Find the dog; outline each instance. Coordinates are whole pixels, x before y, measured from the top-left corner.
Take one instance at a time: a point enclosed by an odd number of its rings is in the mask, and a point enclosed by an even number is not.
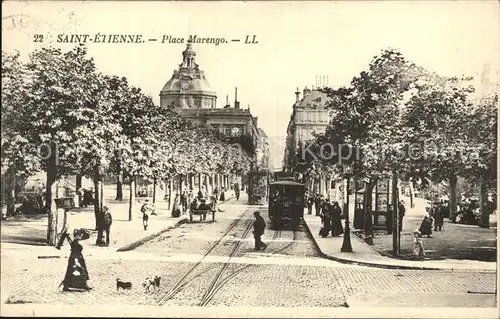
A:
[[[153,291],[157,291],[160,287],[161,279],[161,277],[157,276],[149,276],[144,280],[143,285],[144,289],[145,287],[145,292],[147,292],[151,291],[151,287],[153,287]]]
[[[124,290],[130,290],[132,287],[132,283],[130,282],[121,281],[118,277],[116,280],[116,284],[117,292],[121,287]]]

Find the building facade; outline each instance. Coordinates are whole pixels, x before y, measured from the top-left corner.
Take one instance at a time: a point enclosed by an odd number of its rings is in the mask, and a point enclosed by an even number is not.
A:
[[[299,90],[295,91],[296,101],[293,105],[293,109],[287,129],[286,145],[283,163],[283,168],[287,171],[291,170],[295,165],[295,159],[298,148],[300,142],[306,142],[314,139],[316,134],[324,134],[330,120],[330,110],[325,107],[328,105],[328,95],[316,89],[310,89],[306,87],[303,91],[303,95],[301,99]]]
[[[270,171],[272,170],[270,166],[271,165],[270,160],[270,150],[268,138],[265,132],[261,129],[259,129],[259,141],[258,143],[256,157],[257,155],[257,165],[259,170],[266,170]]]
[[[303,90],[301,98],[298,88],[295,93],[296,99],[287,129],[286,144],[282,166],[285,172],[292,172],[298,163],[304,161],[298,156],[299,144],[313,140],[318,135],[324,134],[326,129],[329,124],[331,119],[335,112],[333,108],[329,107],[330,101],[328,95],[322,92],[318,89],[310,89],[306,87]],[[340,176],[327,176],[323,174],[309,177],[306,181],[307,189],[314,193],[318,193],[337,201],[343,202],[345,188],[341,180]]]
[[[231,137],[245,136],[250,140],[255,149],[259,141],[258,119],[250,114],[250,108],[241,110],[239,101],[237,99],[237,89],[235,89],[235,99],[233,107],[229,103],[228,97],[226,95],[226,104],[221,108],[217,108],[217,96],[216,92],[212,90],[203,72],[195,61],[196,53],[193,49],[192,44],[188,42],[186,48],[182,53],[182,62],[177,70],[175,70],[171,78],[164,86],[160,92],[160,106],[171,108],[184,118],[198,125],[204,126],[215,130],[224,136]]]
[[[160,91],[160,107],[170,108],[176,112],[182,117],[198,125],[209,128],[217,132],[229,141],[239,141],[245,150],[251,150],[255,155],[260,141],[260,135],[263,131],[258,128],[258,117],[251,116],[250,107],[241,110],[237,95],[237,89],[235,89],[234,105],[230,105],[227,95],[224,107],[217,107],[217,94],[210,86],[203,72],[195,60],[196,54],[190,42],[182,53],[182,62],[169,80]],[[209,177],[211,186],[218,186],[221,176]],[[235,182],[234,178],[226,176],[221,179]],[[228,182],[220,184],[227,188]],[[202,182],[194,182],[199,186]],[[211,182],[214,177],[215,182]]]

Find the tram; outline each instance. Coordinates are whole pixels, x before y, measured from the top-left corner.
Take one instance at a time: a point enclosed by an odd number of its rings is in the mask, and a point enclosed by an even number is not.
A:
[[[269,184],[269,197],[268,216],[272,223],[274,229],[279,229],[286,224],[296,229],[297,229],[303,217],[305,194],[305,184],[287,180],[282,180],[280,181],[276,181]]]

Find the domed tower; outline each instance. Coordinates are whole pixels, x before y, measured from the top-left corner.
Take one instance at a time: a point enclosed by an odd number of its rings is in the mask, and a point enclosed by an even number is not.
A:
[[[188,42],[186,49],[182,52],[183,60],[179,66],[178,70],[175,70],[170,80],[164,86],[160,92],[160,107],[172,107],[178,109],[216,108],[216,93],[211,88],[206,78],[204,73],[195,62],[196,53],[192,47],[192,43]]]

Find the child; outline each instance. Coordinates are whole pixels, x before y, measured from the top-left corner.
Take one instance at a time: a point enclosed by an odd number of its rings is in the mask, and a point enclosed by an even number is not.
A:
[[[420,237],[421,237],[420,231],[417,230],[413,232],[414,238],[413,237],[414,245],[414,254],[416,257],[417,255],[420,260],[424,260],[425,254],[425,253],[422,240]]]

